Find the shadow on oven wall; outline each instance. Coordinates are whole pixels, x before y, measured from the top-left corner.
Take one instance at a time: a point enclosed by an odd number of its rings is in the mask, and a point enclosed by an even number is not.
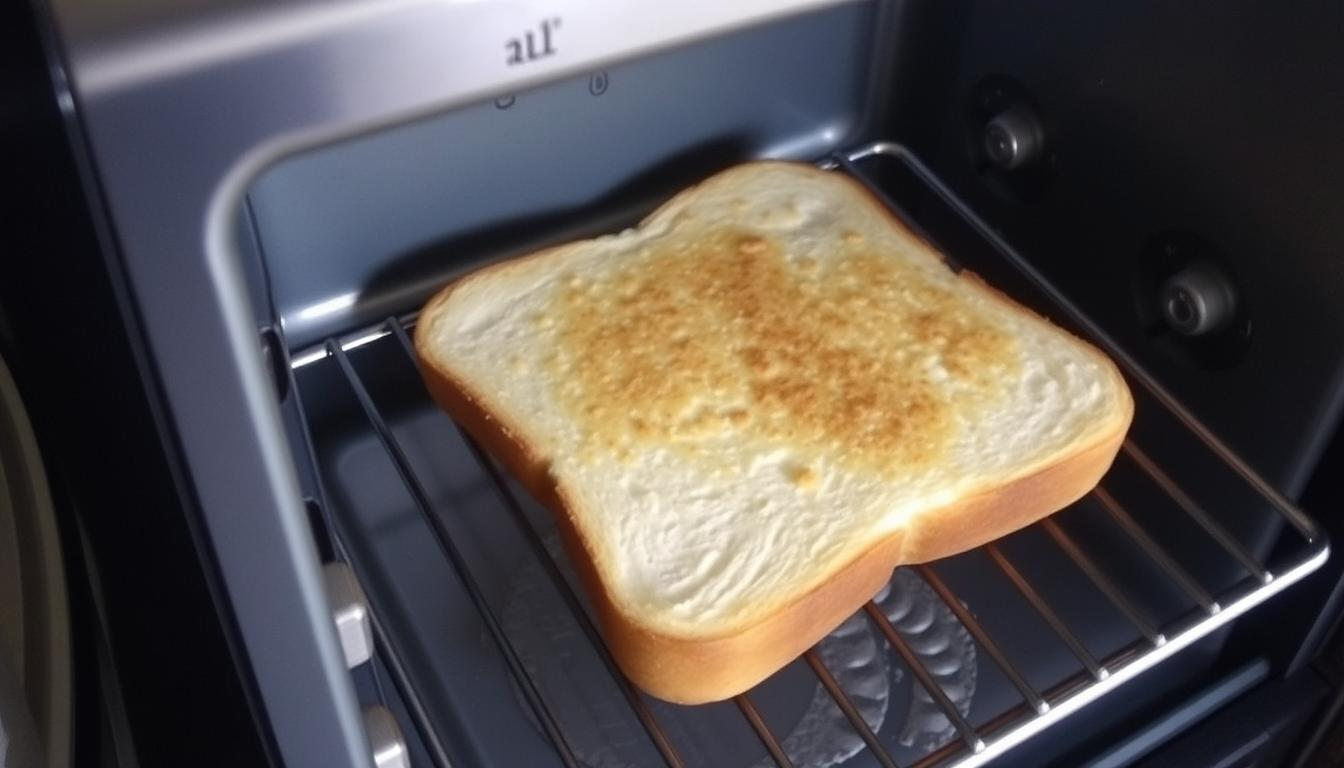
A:
[[[481,265],[485,261],[527,253],[548,244],[593,237],[634,225],[673,193],[736,161],[750,151],[747,139],[724,137],[683,151],[586,203],[477,228],[388,259],[375,270],[361,292],[361,303],[370,301],[387,307],[390,315],[396,308],[421,304],[429,292],[443,285],[447,279]],[[451,271],[445,275],[445,264]]]

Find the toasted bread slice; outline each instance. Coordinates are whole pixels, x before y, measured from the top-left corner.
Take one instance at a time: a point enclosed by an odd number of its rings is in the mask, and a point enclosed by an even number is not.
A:
[[[415,333],[420,365],[432,396],[553,511],[615,659],[631,679],[654,696],[684,704],[723,699],[744,691],[792,660],[859,608],[887,581],[894,566],[946,557],[996,539],[1058,510],[1090,490],[1112,462],[1132,418],[1132,398],[1115,365],[1097,350],[1019,306],[968,273],[957,274],[852,178],[796,163],[760,162],[734,167],[680,194],[631,231],[554,248],[482,269],[449,285],[424,308]]]

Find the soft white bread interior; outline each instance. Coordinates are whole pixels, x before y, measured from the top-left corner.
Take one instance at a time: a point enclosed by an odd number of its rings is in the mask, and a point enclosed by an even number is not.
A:
[[[636,683],[660,698],[691,704],[739,694],[791,660],[868,600],[898,564],[928,561],[978,546],[1048,515],[1090,490],[1111,463],[1132,418],[1132,397],[1114,365],[1100,352],[1012,302],[968,273],[956,274],[853,179],[802,164],[759,162],[732,168],[679,195],[634,229],[487,267],[449,285],[425,307],[415,333],[421,367],[433,396],[554,511],[617,662]]]

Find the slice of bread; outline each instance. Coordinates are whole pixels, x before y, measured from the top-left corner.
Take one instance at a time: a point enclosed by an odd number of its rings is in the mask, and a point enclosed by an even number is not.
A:
[[[631,231],[558,247],[482,269],[449,285],[424,308],[415,333],[420,364],[432,396],[554,512],[615,659],[632,680],[654,696],[683,704],[719,700],[742,692],[785,665],[859,608],[886,582],[893,567],[960,553],[1028,525],[1088,492],[1110,465],[1131,420],[1133,403],[1122,376],[1103,354],[1008,299],[968,273],[957,274],[852,178],[799,163],[761,162],[734,167],[680,194]]]

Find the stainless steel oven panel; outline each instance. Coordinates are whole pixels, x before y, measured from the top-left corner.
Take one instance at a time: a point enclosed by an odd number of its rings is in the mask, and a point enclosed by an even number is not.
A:
[[[846,5],[596,70],[294,156],[266,170],[249,189],[247,209],[265,259],[276,306],[290,349],[301,349],[339,331],[370,324],[419,304],[450,275],[480,260],[532,249],[556,240],[618,229],[637,219],[656,200],[744,157],[821,157],[870,135],[866,89],[875,63],[884,60],[877,6]]]
[[[370,755],[327,605],[273,391],[262,358],[234,237],[236,212],[247,184],[267,165],[298,148],[386,125],[726,30],[828,4],[817,0],[699,0],[655,4],[611,2],[463,3],[420,0],[199,4],[186,8],[166,0],[112,5],[57,0],[50,6],[58,65],[53,72],[90,188],[104,215],[100,224],[130,282],[137,318],[166,398],[242,636],[282,756],[289,765],[367,766]],[[542,25],[550,21],[553,53],[545,53]],[[529,54],[525,63],[512,64],[515,40]]]

